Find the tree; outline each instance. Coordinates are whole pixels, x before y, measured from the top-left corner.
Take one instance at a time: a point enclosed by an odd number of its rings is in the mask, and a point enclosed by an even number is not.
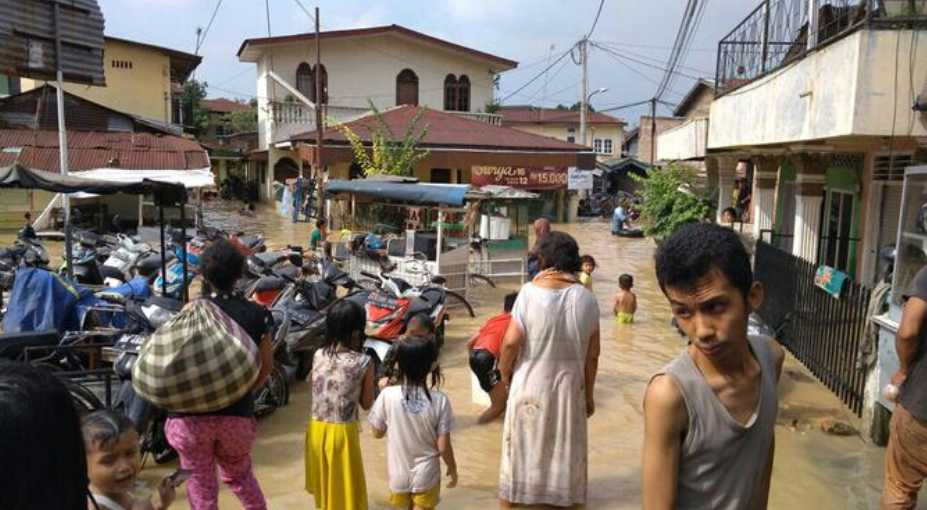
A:
[[[561,110],[580,111],[580,102],[578,101],[572,105],[568,107],[562,104],[558,104],[555,108],[557,110]],[[587,112],[592,113],[596,111],[593,106],[587,104]]]
[[[223,127],[226,133],[237,133],[252,132],[257,130],[257,114],[255,109],[230,112],[221,116],[218,120],[219,124]]]
[[[427,156],[428,151],[419,151],[417,148],[426,135],[428,126],[418,127],[425,109],[419,108],[409,125],[402,139],[398,140],[372,101],[368,101],[375,118],[375,124],[370,130],[370,143],[367,147],[359,136],[346,125],[330,119],[331,124],[345,135],[353,149],[356,161],[366,175],[373,175],[380,174],[402,176],[412,176],[415,163]]]
[[[652,169],[646,177],[632,176],[640,185],[639,192],[643,199],[641,211],[645,234],[654,237],[658,243],[686,224],[703,220],[708,216],[710,209],[709,203],[696,195],[693,191],[696,173],[692,167],[682,164],[672,163],[663,169]]]
[[[191,126],[201,131],[205,130],[209,123],[209,117],[208,112],[201,106],[201,101],[206,98],[206,90],[208,85],[205,81],[201,82],[194,79],[190,79],[184,83],[181,98],[181,105],[184,115],[188,115],[191,117],[183,119],[183,124],[187,126]]]

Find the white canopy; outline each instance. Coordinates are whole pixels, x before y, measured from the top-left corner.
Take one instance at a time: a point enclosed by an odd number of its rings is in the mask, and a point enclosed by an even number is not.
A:
[[[92,170],[69,173],[73,176],[112,182],[128,183],[133,182],[142,182],[145,178],[154,181],[181,184],[188,188],[194,188],[211,187],[215,185],[215,178],[210,168],[190,170],[130,170],[115,168],[101,168]]]

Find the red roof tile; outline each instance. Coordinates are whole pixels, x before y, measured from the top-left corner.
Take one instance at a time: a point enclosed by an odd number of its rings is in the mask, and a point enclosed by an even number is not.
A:
[[[546,123],[556,123],[579,124],[580,111],[530,107],[504,107],[497,113],[503,116],[503,124]],[[627,124],[622,120],[602,113],[590,112],[587,116],[587,124],[600,124],[623,125]]]
[[[204,99],[200,101],[200,105],[207,111],[218,113],[229,113],[237,111],[249,111],[253,109],[247,104],[224,98],[218,98],[214,99]]]
[[[392,33],[429,44],[493,62],[507,69],[517,68],[517,62],[450,42],[394,24],[392,25],[358,29],[324,31],[319,34],[320,39],[335,39],[371,36]],[[247,39],[242,43],[236,55],[241,58],[243,52],[250,46],[260,46],[308,41],[311,42],[315,40],[314,32],[294,35]]]
[[[509,151],[562,152],[589,152],[590,148],[552,138],[489,124],[450,113],[425,108],[419,124],[420,128],[427,126],[427,132],[419,147],[427,148],[475,149]],[[403,106],[381,112],[381,116],[392,132],[399,136],[405,134],[418,109],[414,106]],[[371,131],[377,124],[375,116],[369,115],[345,124],[364,142],[369,142]],[[324,132],[324,142],[345,145],[347,141],[344,135],[333,127]],[[290,140],[315,144],[315,131],[294,135]]]
[[[118,168],[130,170],[187,170],[207,168],[210,164],[207,152],[195,141],[173,136],[160,136],[147,133],[102,132],[68,132],[69,167],[73,172],[108,167],[113,159],[118,160]],[[34,134],[31,130],[11,129],[0,129],[0,166],[5,166],[17,161],[30,168],[59,173],[58,133],[54,131],[39,131]]]

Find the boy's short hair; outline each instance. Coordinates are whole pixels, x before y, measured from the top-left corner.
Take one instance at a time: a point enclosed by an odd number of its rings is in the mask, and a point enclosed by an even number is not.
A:
[[[618,281],[619,283],[619,287],[624,290],[628,290],[633,288],[633,276],[629,274],[621,274]]]
[[[516,300],[518,296],[518,292],[507,294],[504,298],[504,312],[511,312],[514,306]]]
[[[732,207],[726,207],[722,212],[722,216],[725,214],[730,214],[731,216],[736,218],[737,214],[736,209]]]
[[[588,264],[592,264],[593,268],[597,266],[596,262],[593,256],[587,254],[581,256],[581,264],[584,265],[588,263]]]
[[[131,431],[137,431],[135,424],[127,417],[120,413],[109,410],[101,410],[90,413],[82,418],[81,425],[81,429],[84,439],[87,444],[92,444],[104,449],[117,442],[124,433]]]
[[[685,290],[692,290],[705,278],[713,272],[717,272],[721,274],[746,297],[753,283],[753,275],[749,256],[741,240],[734,231],[716,224],[699,222],[686,225],[664,241],[655,255],[657,280],[665,295],[667,287]]]
[[[317,219],[315,223],[316,227],[320,229],[325,225],[325,220],[323,219]]]

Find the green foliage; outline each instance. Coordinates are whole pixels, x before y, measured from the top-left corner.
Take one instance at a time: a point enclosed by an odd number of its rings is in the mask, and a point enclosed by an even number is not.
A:
[[[194,79],[191,79],[184,83],[181,98],[182,104],[191,115],[191,119],[182,119],[185,126],[192,126],[201,131],[205,130],[209,124],[209,113],[201,106],[201,101],[206,98],[206,90],[208,86],[207,82],[203,81],[201,82]]]
[[[484,105],[484,109],[485,113],[491,114],[495,114],[501,110],[501,104],[494,99],[489,101]]]
[[[331,124],[345,135],[353,149],[356,161],[367,175],[380,174],[402,176],[412,176],[414,165],[428,155],[428,151],[419,151],[417,147],[427,134],[427,126],[418,128],[425,108],[419,108],[409,125],[406,132],[402,138],[398,140],[383,118],[380,112],[370,100],[369,105],[375,116],[376,124],[371,130],[369,147],[346,125],[330,120]]]
[[[641,211],[645,234],[653,237],[659,242],[686,224],[701,221],[707,217],[711,209],[708,203],[691,192],[695,181],[696,173],[693,168],[682,164],[671,164],[663,169],[652,169],[646,177],[632,176],[640,184],[639,193],[643,199]]]
[[[558,104],[554,109],[559,110],[566,111],[564,110],[576,111],[580,111],[580,102],[578,101],[569,107],[562,104]],[[596,111],[592,105],[587,105],[587,112],[592,113]]]
[[[255,108],[250,110],[234,111],[221,116],[216,120],[224,129],[227,134],[236,133],[241,133],[257,131],[257,113]]]

